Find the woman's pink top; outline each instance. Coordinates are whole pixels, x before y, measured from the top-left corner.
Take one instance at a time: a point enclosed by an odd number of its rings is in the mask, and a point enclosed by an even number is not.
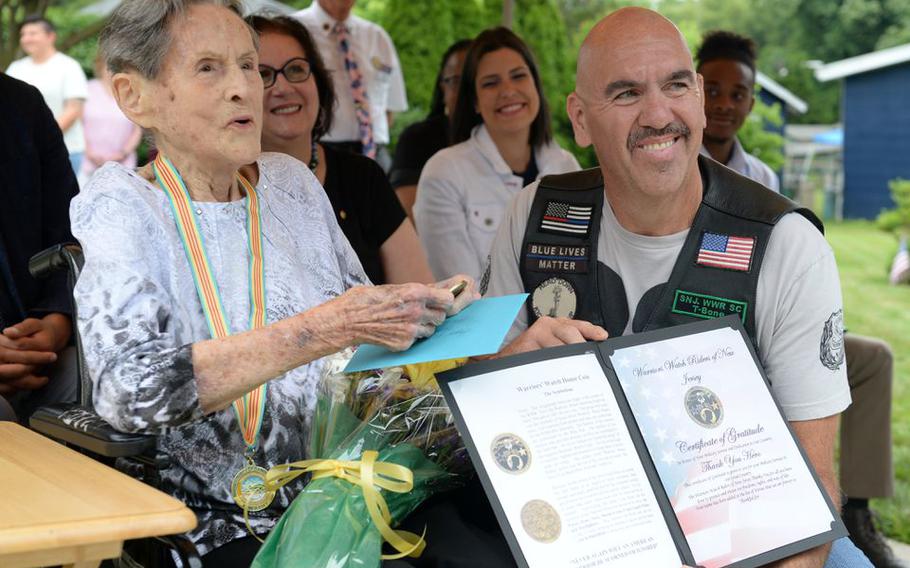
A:
[[[88,82],[88,97],[84,106],[83,121],[87,150],[99,155],[112,157],[123,151],[127,143],[137,126],[126,117],[119,108],[115,100],[99,80],[95,79]],[[82,162],[81,175],[88,177],[97,167],[86,157]],[[129,168],[135,168],[137,159],[135,150],[119,163]]]

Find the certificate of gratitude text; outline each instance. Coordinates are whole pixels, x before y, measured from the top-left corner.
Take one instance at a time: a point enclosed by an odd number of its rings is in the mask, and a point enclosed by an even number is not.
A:
[[[446,382],[463,427],[468,430],[473,459],[482,461],[481,476],[498,500],[497,513],[507,519],[502,524],[518,561],[532,568],[651,567],[678,568],[682,561],[599,358],[593,350]]]
[[[729,327],[616,349],[609,357],[696,562],[709,568],[728,565],[832,530],[833,513],[775,404],[741,332]]]

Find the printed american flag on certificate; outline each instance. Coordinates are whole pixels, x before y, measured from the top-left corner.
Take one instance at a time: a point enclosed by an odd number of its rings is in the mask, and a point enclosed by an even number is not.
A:
[[[744,237],[732,236],[709,232],[704,232],[696,261],[698,265],[729,269],[739,271],[749,271],[755,242],[755,237]]]

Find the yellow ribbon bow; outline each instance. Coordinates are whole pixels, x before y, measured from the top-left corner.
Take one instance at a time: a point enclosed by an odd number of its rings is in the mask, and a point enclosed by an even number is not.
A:
[[[441,360],[415,364],[404,365],[404,374],[409,377],[411,383],[415,386],[421,388],[429,387],[438,388],[435,379],[435,374],[461,366],[467,362],[467,358],[459,358],[455,359]]]
[[[413,489],[413,472],[406,467],[388,462],[377,462],[378,452],[371,450],[362,452],[361,461],[345,461],[330,459],[312,459],[274,466],[267,472],[265,484],[266,490],[275,491],[304,473],[311,472],[313,480],[328,477],[337,477],[360,487],[368,513],[386,542],[398,551],[398,554],[381,555],[381,559],[398,559],[406,556],[419,557],[426,545],[423,535],[419,536],[411,532],[393,529],[390,525],[391,517],[387,504],[377,487],[397,493],[407,493]]]

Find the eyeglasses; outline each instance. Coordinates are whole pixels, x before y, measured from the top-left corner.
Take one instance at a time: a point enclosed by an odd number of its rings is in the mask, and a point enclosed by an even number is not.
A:
[[[279,69],[260,64],[259,71],[265,90],[274,85],[279,74],[283,74],[288,82],[297,83],[306,81],[311,75],[311,66],[308,60],[301,57],[290,59]]]

